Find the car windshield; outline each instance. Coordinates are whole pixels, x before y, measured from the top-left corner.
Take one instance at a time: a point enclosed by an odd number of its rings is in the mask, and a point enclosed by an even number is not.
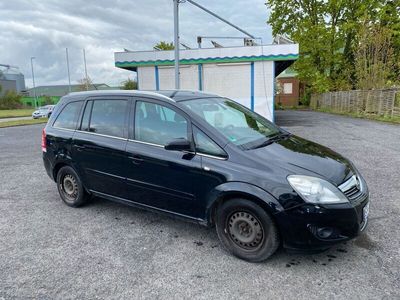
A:
[[[262,145],[272,137],[280,134],[280,130],[268,120],[237,103],[226,98],[214,97],[216,98],[207,98],[182,101],[181,103],[187,107],[202,118],[226,137],[234,144],[244,149],[249,149],[256,148]]]

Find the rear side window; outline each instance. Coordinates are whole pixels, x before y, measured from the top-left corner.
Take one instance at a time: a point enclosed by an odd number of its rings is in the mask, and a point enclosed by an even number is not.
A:
[[[93,102],[92,111],[90,119],[89,131],[95,133],[118,137],[124,137],[125,121],[126,112],[128,111],[128,100],[95,100]],[[89,117],[84,116],[84,120]]]
[[[85,108],[84,114],[82,118],[81,126],[81,130],[85,131],[89,131],[89,126],[90,116],[92,108],[93,101],[88,101]]]
[[[53,126],[58,128],[71,129],[76,129],[76,125],[79,115],[80,111],[83,101],[75,101],[77,102],[72,102],[67,104],[62,110],[55,121]]]

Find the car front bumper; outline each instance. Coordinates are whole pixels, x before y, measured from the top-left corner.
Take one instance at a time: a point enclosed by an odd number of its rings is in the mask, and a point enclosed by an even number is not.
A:
[[[368,220],[369,204],[369,197],[367,193],[355,201],[344,204],[327,205],[321,206],[310,204],[306,204],[277,213],[275,218],[279,226],[284,247],[288,249],[305,250],[323,250],[328,248],[335,244],[355,238],[366,228]]]

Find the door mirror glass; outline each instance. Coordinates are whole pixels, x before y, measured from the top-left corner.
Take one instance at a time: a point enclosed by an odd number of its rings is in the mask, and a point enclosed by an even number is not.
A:
[[[190,151],[191,149],[191,144],[188,140],[183,138],[178,138],[180,139],[175,139],[167,143],[164,147],[166,150],[177,151]]]

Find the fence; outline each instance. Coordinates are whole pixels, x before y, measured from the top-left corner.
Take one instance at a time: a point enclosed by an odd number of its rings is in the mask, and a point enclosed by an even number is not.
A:
[[[400,89],[384,89],[380,90],[357,90],[345,91],[331,92],[320,94],[313,94],[311,97],[310,106],[314,109],[328,109],[334,112],[349,113],[356,113],[369,115],[373,115],[395,117],[400,117]]]

